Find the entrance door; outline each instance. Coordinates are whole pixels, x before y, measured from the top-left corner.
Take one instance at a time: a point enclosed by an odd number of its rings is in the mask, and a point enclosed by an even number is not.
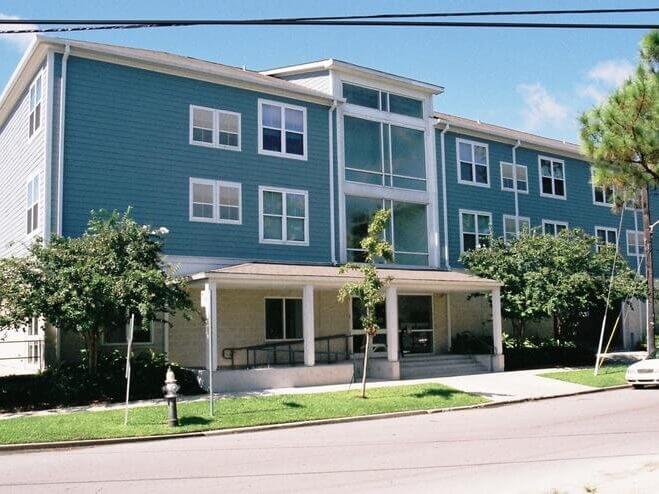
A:
[[[403,355],[409,354],[428,353],[433,353],[433,326],[432,295],[399,295],[398,300],[399,325],[400,337],[400,347]]]

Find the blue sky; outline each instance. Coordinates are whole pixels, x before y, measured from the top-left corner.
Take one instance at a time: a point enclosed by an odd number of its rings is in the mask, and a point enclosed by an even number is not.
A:
[[[636,63],[638,42],[644,32],[615,30],[525,30],[434,28],[297,27],[260,27],[195,27],[68,34],[67,37],[168,51],[257,70],[332,57],[442,85],[447,91],[436,99],[435,106],[442,111],[571,141],[577,141],[576,116],[593,104],[626,76]],[[656,7],[656,1],[501,1],[359,0],[222,0],[115,0],[111,2],[88,2],[81,0],[3,0],[0,4],[0,15],[27,18],[243,18],[334,15],[382,12],[424,12],[444,10],[485,10],[641,7]],[[0,85],[4,87],[29,39],[0,35]],[[625,14],[614,19],[621,22],[659,22],[659,14]],[[560,17],[565,21],[611,21],[610,16]],[[534,17],[534,21],[552,20],[548,17]]]

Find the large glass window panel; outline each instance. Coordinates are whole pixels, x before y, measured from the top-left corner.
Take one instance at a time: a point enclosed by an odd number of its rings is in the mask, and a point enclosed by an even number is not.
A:
[[[285,299],[285,314],[286,336],[287,339],[301,339],[303,336],[302,299]]]
[[[382,200],[378,199],[366,198],[351,196],[346,196],[346,243],[349,259],[353,261],[363,261],[363,255],[360,244],[362,239],[367,235],[368,225],[373,215],[377,210],[382,208]]]
[[[348,103],[366,107],[375,109],[379,109],[378,101],[379,99],[379,91],[354,85],[345,83],[343,85],[343,96]]]
[[[363,305],[360,298],[352,298],[352,330],[363,330],[362,318],[363,314]],[[376,306],[375,312],[376,322],[379,328],[384,329],[386,328],[386,307],[385,303],[381,303]]]
[[[394,202],[393,207],[393,212],[394,246],[396,253],[422,253],[427,254],[428,250],[427,219],[426,214],[426,206],[422,204],[414,204],[410,203]],[[398,254],[395,260],[399,263]]]
[[[425,159],[425,148],[424,131],[396,126],[391,126],[391,130],[392,170],[395,175],[401,175],[410,177],[425,178],[426,174]]]
[[[345,131],[345,157],[346,167],[377,172],[382,172],[382,155],[381,124],[377,122],[351,117],[345,117],[344,121]]]
[[[399,326],[400,330],[412,330],[433,329],[432,310],[432,297],[423,295],[400,295],[398,298]]]
[[[421,101],[415,99],[389,93],[389,111],[393,113],[419,118],[423,118],[423,106]]]
[[[283,314],[284,308],[282,299],[265,299],[265,315],[266,339],[284,339],[284,321]]]

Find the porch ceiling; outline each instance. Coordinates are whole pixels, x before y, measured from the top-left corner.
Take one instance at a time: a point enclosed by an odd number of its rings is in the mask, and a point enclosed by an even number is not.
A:
[[[358,281],[362,276],[353,270],[341,274],[339,267],[318,265],[255,263],[244,263],[195,274],[190,277],[194,286],[206,281],[215,281],[218,287],[252,288],[265,287],[293,288],[311,285],[320,288],[339,288],[348,281]],[[381,277],[389,277],[391,286],[403,289],[416,290],[423,289],[427,291],[445,292],[449,291],[466,292],[488,291],[503,285],[497,281],[478,277],[457,271],[443,271],[427,269],[392,269],[383,267],[379,271]]]

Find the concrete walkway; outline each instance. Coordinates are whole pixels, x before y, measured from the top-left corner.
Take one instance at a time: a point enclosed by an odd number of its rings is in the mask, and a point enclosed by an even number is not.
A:
[[[449,377],[401,380],[369,380],[367,384],[368,388],[400,386],[431,383],[438,383],[466,392],[480,395],[493,401],[502,402],[532,398],[564,396],[594,388],[542,377],[538,374],[572,369],[561,369],[552,368],[498,373],[489,373]],[[250,392],[216,394],[216,398],[294,394],[307,394],[345,391],[359,389],[360,383],[291,388],[281,388]],[[105,403],[102,404],[13,413],[9,412],[0,413],[0,420],[31,416],[44,416],[83,411],[104,411],[124,408],[124,403]],[[161,405],[165,403],[163,399],[133,401],[128,404],[130,408]],[[178,403],[207,400],[209,395],[198,395],[194,396],[181,396]]]

